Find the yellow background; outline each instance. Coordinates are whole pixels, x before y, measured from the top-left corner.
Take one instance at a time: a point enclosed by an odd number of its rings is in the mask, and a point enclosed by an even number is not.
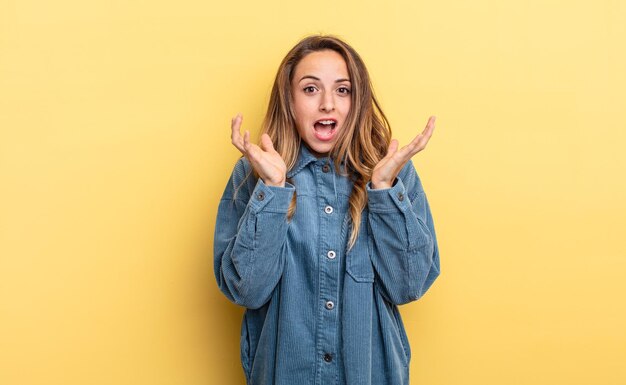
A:
[[[230,118],[241,110],[245,127],[256,134],[267,104],[271,82],[281,58],[303,35],[329,32],[344,38],[361,53],[370,71],[377,94],[402,145],[421,131],[431,113],[439,118],[428,148],[413,158],[431,203],[441,252],[442,274],[422,300],[401,307],[412,348],[411,383],[428,385],[547,384],[626,384],[626,181],[626,94],[626,3],[620,0],[440,1],[251,1],[247,2],[74,0],[0,0],[0,385],[244,384],[239,357],[239,332],[243,310],[227,301],[217,288],[213,272],[212,243],[217,204],[239,152],[230,144]]]

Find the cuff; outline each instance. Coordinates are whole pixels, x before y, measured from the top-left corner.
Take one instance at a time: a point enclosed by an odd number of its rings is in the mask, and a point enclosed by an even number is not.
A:
[[[251,208],[254,212],[258,212],[262,210],[278,213],[287,213],[290,203],[295,192],[295,186],[287,181],[284,187],[270,186],[266,185],[261,178],[259,178],[250,198],[250,204]]]
[[[402,211],[411,210],[411,204],[403,183],[401,179],[397,176],[395,184],[391,188],[381,189],[372,189],[371,182],[370,180],[366,185],[366,189],[368,197],[368,206],[370,212],[386,212],[395,211],[399,209]]]

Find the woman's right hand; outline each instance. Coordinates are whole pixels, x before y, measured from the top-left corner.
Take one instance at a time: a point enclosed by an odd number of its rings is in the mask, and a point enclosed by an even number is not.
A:
[[[286,179],[286,164],[280,155],[274,148],[271,139],[268,134],[263,134],[261,138],[261,147],[249,142],[250,134],[247,129],[243,137],[241,137],[240,128],[243,118],[240,113],[231,120],[232,133],[231,138],[232,144],[246,157],[266,185],[284,187]]]

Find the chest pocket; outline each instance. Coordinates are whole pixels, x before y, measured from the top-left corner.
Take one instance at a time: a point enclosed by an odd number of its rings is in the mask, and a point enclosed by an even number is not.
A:
[[[368,245],[369,232],[368,219],[368,211],[364,209],[361,220],[359,235],[352,249],[347,252],[346,257],[346,269],[348,274],[357,282],[374,282],[374,272],[370,256]],[[346,238],[348,241],[351,234],[352,228],[347,225]]]

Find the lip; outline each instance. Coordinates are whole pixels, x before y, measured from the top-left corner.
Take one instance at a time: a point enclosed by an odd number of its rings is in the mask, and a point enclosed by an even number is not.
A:
[[[333,118],[323,118],[316,120],[313,124],[313,133],[316,139],[320,141],[326,142],[331,141],[334,137],[337,131],[337,120]],[[328,131],[328,134],[323,134],[315,129],[315,124],[321,121],[330,121],[334,122],[334,128]]]
[[[314,123],[314,124],[321,121],[327,121],[329,120],[334,122],[336,126],[337,122],[337,119],[333,118],[322,118],[317,120]]]

